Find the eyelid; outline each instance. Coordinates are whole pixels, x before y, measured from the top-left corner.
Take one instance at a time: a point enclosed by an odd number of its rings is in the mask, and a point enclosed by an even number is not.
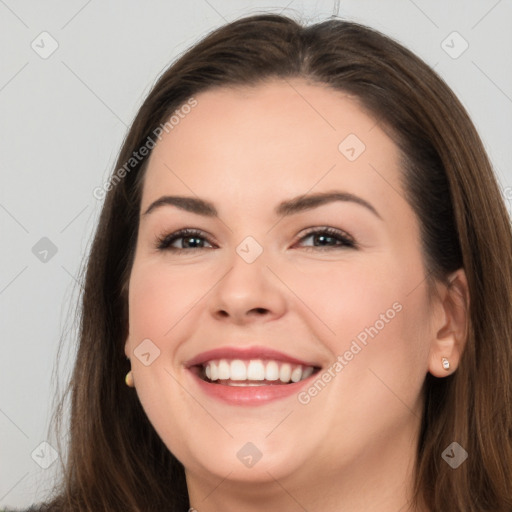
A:
[[[347,232],[338,228],[334,228],[330,226],[313,226],[300,233],[297,237],[297,242],[299,242],[305,238],[318,233],[319,234],[326,233],[330,236],[337,237],[343,241],[346,246],[357,248],[358,245],[354,238]],[[327,248],[332,247],[336,247],[334,246],[327,246]],[[319,249],[323,249],[320,245]]]
[[[216,245],[212,240],[214,237],[203,231],[197,228],[182,228],[176,231],[156,237],[156,248],[163,251],[167,250],[176,252],[183,251],[189,251],[189,248],[170,248],[170,244],[181,238],[196,236],[205,240],[212,245]],[[197,247],[196,249],[210,249],[206,247]]]
[[[304,246],[303,248],[307,250],[318,250],[320,251],[334,249],[359,249],[359,245],[351,235],[343,230],[329,226],[312,226],[300,232],[296,237],[291,247],[293,247],[305,239],[318,234],[326,234],[330,237],[337,239],[341,243],[336,245],[316,246]],[[177,253],[182,252],[192,252],[203,249],[211,249],[216,247],[195,247],[187,248],[171,247],[171,244],[182,238],[191,237],[195,237],[203,239],[209,244],[215,246],[217,245],[213,236],[197,228],[186,227],[173,232],[156,237],[156,249],[162,251],[169,251]]]

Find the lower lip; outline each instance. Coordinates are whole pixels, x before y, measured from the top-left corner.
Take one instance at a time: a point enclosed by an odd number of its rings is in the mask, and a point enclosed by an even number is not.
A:
[[[244,405],[253,406],[266,404],[273,401],[286,398],[299,393],[301,389],[309,384],[316,375],[316,373],[305,379],[295,383],[270,385],[252,386],[233,386],[211,383],[203,380],[191,371],[188,371],[203,393],[232,405]]]

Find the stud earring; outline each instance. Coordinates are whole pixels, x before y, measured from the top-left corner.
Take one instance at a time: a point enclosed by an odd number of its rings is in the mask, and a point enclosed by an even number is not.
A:
[[[125,382],[128,387],[134,387],[134,381],[132,372],[131,370],[126,374],[125,378]]]
[[[450,367],[450,363],[447,358],[443,357],[442,358],[442,364],[443,368],[447,371],[449,371]]]

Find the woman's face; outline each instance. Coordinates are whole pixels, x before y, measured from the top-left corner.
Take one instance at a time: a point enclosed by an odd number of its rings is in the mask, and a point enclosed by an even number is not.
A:
[[[404,453],[412,454],[421,412],[421,388],[428,370],[429,347],[434,335],[421,254],[418,221],[403,196],[398,149],[382,128],[348,95],[300,80],[274,81],[253,88],[209,90],[196,96],[197,105],[181,110],[179,122],[160,139],[152,152],[144,182],[136,253],[129,285],[129,333],[125,351],[131,361],[136,391],[148,417],[165,444],[186,467],[188,478],[208,478],[258,482],[307,477],[309,484],[331,478],[347,468],[354,472],[404,462]],[[186,228],[193,231],[170,238],[159,249],[159,240]]]

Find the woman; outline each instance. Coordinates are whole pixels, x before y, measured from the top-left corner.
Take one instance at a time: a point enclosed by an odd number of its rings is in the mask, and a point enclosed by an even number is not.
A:
[[[306,27],[284,16],[259,14],[222,26],[188,51],[161,76],[142,106],[126,138],[110,183],[94,193],[106,197],[86,271],[79,347],[72,380],[69,454],[62,483],[46,511],[266,510],[506,512],[512,510],[512,236],[507,212],[484,148],[465,110],[442,80],[411,52],[373,29],[334,19]]]

